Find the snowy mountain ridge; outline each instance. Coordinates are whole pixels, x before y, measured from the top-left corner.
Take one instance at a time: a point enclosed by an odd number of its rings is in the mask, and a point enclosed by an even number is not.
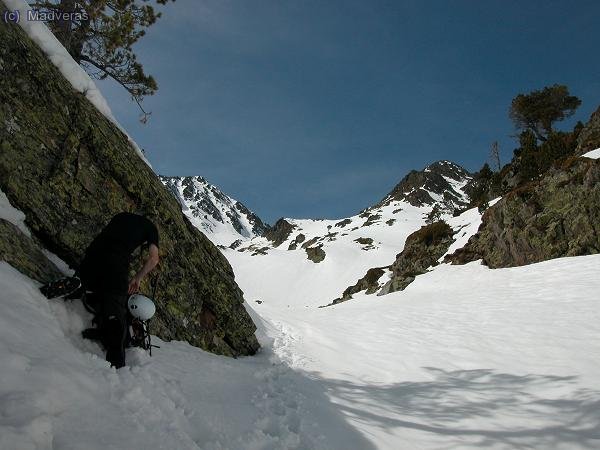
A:
[[[408,236],[433,220],[445,219],[456,233],[455,239],[463,243],[477,230],[482,215],[475,209],[462,214],[453,221],[454,212],[467,206],[469,200],[468,191],[472,176],[457,164],[447,161],[440,161],[429,165],[420,171],[413,170],[402,179],[383,200],[353,216],[341,219],[281,219],[265,234],[223,250],[224,254],[233,266],[238,280],[246,287],[253,286],[262,293],[256,300],[262,301],[269,298],[277,298],[284,288],[287,301],[309,307],[324,306],[339,296],[348,286],[352,286],[369,270],[375,268],[386,268],[384,275],[378,278],[378,291],[390,280],[391,272],[387,269],[403,249]],[[255,265],[259,263],[262,270],[256,270]],[[273,277],[277,279],[277,283],[272,282]],[[246,293],[256,291],[250,288]]]
[[[161,181],[170,190],[180,203],[183,211],[192,223],[196,227],[206,234],[214,244],[228,246],[238,240],[247,240],[264,235],[269,228],[259,217],[240,202],[223,193],[220,189],[200,176],[191,176],[175,177],[159,176]]]
[[[430,164],[421,171],[411,170],[393,189],[390,193],[375,206],[380,207],[398,200],[404,200],[415,206],[430,205],[435,205],[448,211],[464,207],[469,202],[468,187],[473,178],[472,174],[457,164],[446,160],[442,160]]]

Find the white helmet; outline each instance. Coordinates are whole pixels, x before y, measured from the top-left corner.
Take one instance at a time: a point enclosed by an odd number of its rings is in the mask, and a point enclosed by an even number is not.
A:
[[[143,295],[139,294],[134,294],[129,297],[128,302],[128,308],[131,314],[135,317],[143,321],[149,320],[155,313],[156,309],[154,304],[151,299]]]

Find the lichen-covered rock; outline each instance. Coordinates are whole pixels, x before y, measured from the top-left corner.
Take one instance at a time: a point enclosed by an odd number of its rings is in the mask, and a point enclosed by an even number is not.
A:
[[[600,107],[592,114],[590,119],[578,136],[576,152],[577,155],[581,155],[595,149],[600,148]]]
[[[13,224],[3,219],[0,219],[0,260],[5,261],[24,274],[42,283],[46,283],[61,277],[62,275],[58,268],[50,261],[47,258],[33,239],[26,235]]]
[[[453,241],[453,231],[449,225],[442,221],[439,221],[422,227],[407,237],[403,251],[397,255],[395,262],[391,265],[392,275],[391,279],[386,283],[379,294],[385,294],[405,289],[415,278],[418,275],[426,272],[429,267],[437,265],[439,260],[447,251]]]
[[[480,259],[491,268],[518,266],[560,257],[592,254],[600,252],[600,160],[576,157],[572,157],[558,163],[541,179],[521,187],[504,196],[498,203],[486,210],[482,218],[482,223],[477,234],[472,237],[464,248],[447,257],[448,261],[459,264]]]
[[[80,262],[86,247],[113,215],[121,211],[143,210],[158,227],[160,234],[160,283],[157,298],[157,314],[152,324],[153,332],[165,339],[179,339],[213,352],[229,355],[253,354],[258,348],[254,324],[243,306],[243,295],[236,283],[229,263],[210,241],[185,218],[178,203],[146,164],[139,158],[123,133],[100,113],[83,95],[75,91],[35,44],[29,39],[19,26],[0,22],[0,187],[13,205],[25,213],[27,224],[35,237],[69,264],[75,267]],[[148,293],[150,287],[146,284],[141,287]],[[0,14],[6,10],[0,3]]]

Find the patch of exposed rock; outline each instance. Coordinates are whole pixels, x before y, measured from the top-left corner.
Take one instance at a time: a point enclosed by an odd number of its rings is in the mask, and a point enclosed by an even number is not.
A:
[[[437,265],[439,260],[447,251],[454,240],[453,237],[454,232],[450,226],[443,221],[439,221],[422,227],[407,237],[403,251],[397,255],[395,262],[390,266],[392,273],[392,277],[383,287],[380,294],[385,294],[405,289],[414,280],[416,276],[425,273],[429,267]]]
[[[305,250],[307,254],[307,258],[313,262],[314,263],[319,263],[325,259],[326,255],[325,251],[323,250],[321,246],[316,246],[318,247],[309,247],[305,248]]]
[[[341,297],[336,299],[330,304],[328,306],[340,303],[352,299],[353,295],[363,291],[367,294],[372,294],[378,291],[380,287],[379,280],[385,273],[389,267],[385,267],[381,268],[370,268],[362,278],[358,280],[356,284],[347,288],[343,293]]]
[[[300,232],[290,244],[288,247],[288,250],[293,250],[297,249],[298,245],[305,241],[305,235],[301,233]]]
[[[277,247],[287,240],[292,232],[296,227],[296,226],[290,223],[283,218],[280,218],[264,235],[267,239],[273,242],[273,246]]]

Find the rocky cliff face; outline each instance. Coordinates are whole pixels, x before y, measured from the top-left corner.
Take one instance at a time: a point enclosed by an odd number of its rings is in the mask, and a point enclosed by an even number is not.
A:
[[[479,231],[469,241],[465,247],[447,258],[456,265],[480,259],[491,268],[518,266],[560,257],[592,254],[600,252],[600,160],[595,160],[577,157],[571,157],[556,164],[542,179],[532,182],[509,193],[484,213]]]
[[[157,301],[157,315],[152,330],[164,339],[181,339],[213,352],[229,355],[253,354],[258,348],[254,325],[243,306],[243,295],[236,283],[229,263],[208,239],[185,218],[178,203],[151,170],[136,154],[121,131],[97,111],[81,94],[77,93],[18,26],[0,23],[0,187],[14,206],[26,214],[26,223],[35,239],[73,266],[77,266],[86,247],[113,215],[124,210],[143,210],[158,227],[161,238],[160,284]],[[10,243],[6,236],[19,236],[3,223],[3,255],[13,252],[29,242]],[[53,275],[40,273],[38,279]],[[6,8],[0,3],[0,16]]]
[[[263,236],[270,228],[259,217],[240,202],[228,196],[201,176],[173,177],[160,176],[160,178],[164,185],[170,190],[180,203],[184,212],[196,227],[205,232],[210,239],[215,243],[228,246],[239,239],[251,239],[258,236]]]

